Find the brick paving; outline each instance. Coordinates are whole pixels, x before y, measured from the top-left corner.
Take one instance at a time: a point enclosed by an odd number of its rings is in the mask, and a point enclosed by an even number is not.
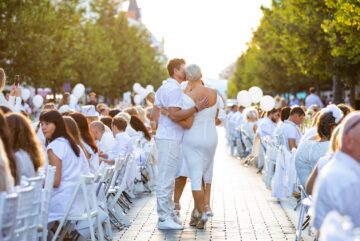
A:
[[[246,241],[259,240],[270,241],[295,240],[295,229],[294,224],[277,200],[272,198],[269,190],[266,189],[261,179],[261,175],[256,173],[256,169],[251,167],[246,168],[242,166],[240,160],[229,156],[226,145],[223,129],[219,129],[219,142],[215,159],[214,174],[212,189],[211,205],[215,215],[209,219],[205,230],[198,230],[189,226],[190,217],[193,204],[189,181],[187,184],[182,197],[181,202],[182,209],[180,213],[180,217],[184,225],[184,230],[178,231],[162,231],[157,229],[157,225],[156,202],[155,193],[144,195],[140,198],[136,200],[128,215],[131,221],[131,226],[119,232],[114,233],[114,240],[187,240],[242,240]]]

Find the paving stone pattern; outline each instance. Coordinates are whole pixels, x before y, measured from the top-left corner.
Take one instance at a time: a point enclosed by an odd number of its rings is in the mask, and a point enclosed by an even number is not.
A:
[[[215,240],[241,240],[248,241],[257,240],[270,241],[295,240],[295,227],[278,201],[272,198],[270,191],[266,189],[261,179],[261,175],[256,173],[256,169],[252,167],[247,168],[242,166],[240,160],[229,156],[226,145],[223,129],[219,129],[219,141],[215,161],[211,203],[214,215],[208,222],[205,230],[199,230],[189,226],[190,217],[193,204],[190,186],[190,182],[188,182],[184,191],[181,201],[182,210],[180,216],[185,228],[180,231],[162,231],[157,229],[156,199],[155,194],[156,193],[145,195],[135,201],[133,206],[128,215],[131,220],[131,226],[119,232],[114,233],[114,240],[137,240],[141,241],[148,240],[154,241],[161,240]]]

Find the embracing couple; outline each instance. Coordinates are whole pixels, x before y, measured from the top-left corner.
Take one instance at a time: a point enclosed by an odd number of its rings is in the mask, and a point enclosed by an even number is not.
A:
[[[201,70],[197,65],[190,65],[186,67],[184,59],[173,59],[168,62],[167,69],[170,77],[157,91],[155,97],[155,106],[153,115],[157,120],[158,126],[156,134],[156,138],[158,154],[157,199],[158,229],[183,229],[181,222],[174,211],[174,204],[172,200],[176,175],[180,166],[186,166],[188,175],[190,177],[194,201],[194,208],[190,224],[200,229],[204,228],[207,221],[207,216],[205,212],[204,195],[204,176],[211,165],[212,172],[212,164],[218,140],[217,135],[215,121],[217,116],[219,99],[216,91],[203,86]],[[181,83],[187,80],[189,83],[184,93],[181,88]]]

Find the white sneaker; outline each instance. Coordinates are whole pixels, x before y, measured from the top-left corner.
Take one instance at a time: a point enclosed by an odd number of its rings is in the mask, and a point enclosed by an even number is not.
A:
[[[158,229],[163,230],[183,230],[183,226],[175,222],[171,216],[170,216],[163,221],[158,221]]]
[[[182,225],[182,221],[180,220],[179,215],[178,217],[175,213],[173,216],[172,214],[172,218],[175,223]]]

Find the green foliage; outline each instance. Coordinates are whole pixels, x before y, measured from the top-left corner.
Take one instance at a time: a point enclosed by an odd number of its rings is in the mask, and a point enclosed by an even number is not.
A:
[[[263,15],[260,25],[256,30],[246,52],[239,57],[236,70],[232,80],[237,89],[246,89],[250,86],[257,85],[267,92],[276,92],[281,93],[285,92],[305,90],[310,86],[317,86],[321,88],[330,88],[332,76],[336,75],[346,83],[355,83],[359,77],[358,72],[360,60],[360,44],[358,40],[360,36],[360,13],[359,0],[321,0],[317,1],[309,0],[273,0],[271,8],[262,7]]]
[[[129,26],[127,18],[123,14],[116,15],[114,1],[110,2],[102,0],[93,1],[92,14],[86,13],[81,4],[81,0],[59,1],[55,4],[50,0],[16,0],[0,2],[0,61],[0,65],[5,68],[10,77],[15,74],[19,74],[25,77],[27,83],[36,87],[48,86],[57,91],[61,91],[64,83],[69,82],[73,84],[81,82],[98,93],[114,98],[119,97],[122,92],[130,90],[134,82],[146,84],[160,85],[162,80],[166,77],[164,64],[158,61],[160,53],[152,47],[149,33],[141,26]]]

